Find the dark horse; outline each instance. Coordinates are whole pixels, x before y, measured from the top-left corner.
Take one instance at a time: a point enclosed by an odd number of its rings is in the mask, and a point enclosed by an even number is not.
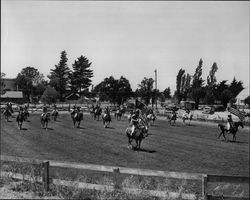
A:
[[[111,115],[108,113],[104,113],[106,114],[102,115],[103,123],[105,128],[107,128],[108,124],[109,126],[111,122]]]
[[[148,136],[148,127],[144,125],[139,125],[139,127],[135,129],[135,131],[133,135],[131,135],[132,127],[128,127],[125,132],[128,138],[128,148],[132,148],[132,146],[131,142],[134,140],[136,141],[136,145],[135,149],[139,149],[141,148],[141,144],[142,140]]]
[[[24,113],[23,111],[24,117],[24,121],[28,121],[27,120],[29,116],[29,113],[27,109],[24,109]]]
[[[115,113],[115,117],[118,121],[121,120],[123,114],[125,113],[125,109],[118,109]]]
[[[24,120],[25,122],[25,113],[23,112],[19,112],[16,118],[16,121],[18,125],[18,127],[21,131],[22,128],[22,124]]]
[[[243,128],[244,128],[243,122],[241,121],[236,122],[232,123],[234,124],[234,128],[233,126],[229,131],[229,133],[232,133],[233,135],[233,141],[236,141],[236,134],[238,130],[239,125],[240,126]],[[220,135],[218,136],[218,140],[221,136],[222,134],[224,138],[226,141],[225,132],[228,132],[228,130],[227,130],[225,125],[223,124],[218,124],[219,127],[221,131]]]
[[[175,113],[170,113],[172,114],[168,114],[167,117],[168,120],[170,125],[172,125],[172,120],[175,125],[177,118],[177,114]]]
[[[4,112],[3,110],[3,115],[5,116],[6,122],[9,122],[9,117],[11,117],[13,112],[12,108],[5,108]]]
[[[52,120],[56,121],[57,118],[59,114],[57,110],[55,109],[54,109],[51,114],[52,118]]]
[[[41,116],[41,122],[42,128],[46,128],[47,131],[48,123],[50,120],[50,114],[48,111],[47,113],[43,113]]]
[[[74,111],[72,111],[71,115],[73,122],[75,128],[76,126],[76,121],[78,123],[77,128],[81,127],[80,126],[80,123],[83,119],[83,113]]]
[[[94,111],[94,118],[96,121],[96,118],[99,122],[99,117],[101,116],[102,110],[102,109],[98,107],[99,108],[95,108]]]

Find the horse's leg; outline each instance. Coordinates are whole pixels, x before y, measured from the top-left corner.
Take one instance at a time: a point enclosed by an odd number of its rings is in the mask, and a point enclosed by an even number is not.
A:
[[[130,148],[132,144],[131,143],[130,137],[128,137],[128,148]]]
[[[217,139],[221,139],[220,138],[222,134],[222,130],[217,138]]]
[[[236,133],[237,132],[233,133],[233,141],[236,142]]]
[[[226,141],[225,131],[222,132],[224,133],[222,133],[225,141]]]
[[[141,147],[141,139],[139,139],[138,144],[138,148],[140,151]]]
[[[136,149],[139,149],[139,142],[137,138],[136,143]]]

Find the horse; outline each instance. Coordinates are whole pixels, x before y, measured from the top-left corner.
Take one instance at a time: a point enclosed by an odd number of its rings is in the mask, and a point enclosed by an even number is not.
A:
[[[115,117],[118,121],[121,120],[123,114],[125,113],[125,109],[118,109],[115,113]]]
[[[24,116],[24,121],[28,121],[27,120],[29,116],[29,113],[27,109],[24,109],[24,114],[23,112]]]
[[[188,113],[184,113],[183,117],[182,115],[183,124],[186,125],[185,121],[188,120],[189,120],[189,127],[190,125],[190,124],[193,118],[193,114],[192,113],[186,114]]]
[[[151,113],[147,115],[146,118],[147,122],[149,122],[151,126],[154,125],[154,120],[155,122],[156,118],[155,114]]]
[[[90,111],[90,115],[93,117],[94,117],[94,113],[95,109],[96,108],[92,107],[88,110]]]
[[[96,118],[99,122],[99,117],[101,116],[102,110],[102,109],[98,107],[99,108],[95,108],[94,111],[94,118],[96,121]]]
[[[135,131],[132,136],[131,134],[132,130],[132,127],[128,127],[125,131],[126,134],[128,138],[128,148],[132,147],[131,141],[132,142],[134,139],[136,142],[136,147],[134,148],[139,149],[141,148],[141,144],[142,140],[148,136],[148,126],[144,124],[142,124],[140,123],[139,127],[135,129]]]
[[[5,108],[4,112],[3,110],[3,115],[5,116],[6,122],[9,122],[9,117],[11,117],[13,112],[14,111],[10,108]]]
[[[236,122],[233,123],[234,125],[229,131],[230,134],[231,132],[233,135],[233,141],[236,141],[236,134],[238,130],[238,128],[240,125],[243,129],[244,127],[243,122],[241,121]],[[225,132],[228,132],[228,130],[226,129],[226,125],[222,124],[218,124],[218,128],[219,127],[221,131],[218,137],[218,140],[221,136],[222,134],[224,138],[226,141]]]
[[[54,108],[51,114],[53,120],[56,121],[57,118],[59,114],[57,110],[55,109]]]
[[[47,131],[48,122],[50,121],[50,114],[48,111],[47,113],[43,113],[41,116],[41,122],[42,128],[46,128]]]
[[[22,128],[22,124],[24,120],[25,122],[25,113],[23,112],[19,112],[16,118],[16,121],[18,125],[18,127],[21,131]]]
[[[108,124],[109,126],[111,122],[111,115],[108,113],[104,113],[106,114],[102,115],[103,123],[105,128],[107,128]]]
[[[170,125],[172,125],[172,120],[175,125],[177,118],[177,114],[175,113],[170,113],[172,114],[168,114],[167,117],[168,120]]]
[[[73,121],[74,127],[76,126],[76,122],[78,122],[77,128],[81,127],[80,126],[80,123],[83,119],[83,113],[74,111],[73,112],[72,110],[71,115]]]

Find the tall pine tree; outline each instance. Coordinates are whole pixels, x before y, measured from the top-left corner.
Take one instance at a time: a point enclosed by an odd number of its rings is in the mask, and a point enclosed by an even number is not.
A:
[[[91,64],[87,58],[81,55],[74,63],[72,66],[73,69],[71,73],[70,74],[70,83],[72,91],[81,93],[85,90],[90,86],[92,82],[91,78],[93,77],[93,70],[90,69]]]
[[[192,98],[195,102],[195,108],[198,109],[198,104],[199,106],[200,99],[204,98],[205,94],[205,92],[202,87],[204,82],[202,78],[202,68],[203,62],[201,58],[197,67],[193,76],[193,78],[191,90],[191,96]]]
[[[59,93],[60,99],[63,100],[63,98],[66,93],[67,88],[68,88],[69,79],[69,74],[70,70],[67,65],[67,60],[68,62],[66,51],[62,51],[61,54],[60,60],[58,65],[57,66],[56,64],[54,69],[51,69],[50,75],[48,77],[50,80],[49,84],[56,89]]]
[[[207,76],[207,80],[206,93],[205,99],[207,104],[214,104],[215,98],[215,94],[216,80],[217,82],[215,75],[215,74],[218,69],[216,62],[214,62],[212,66],[210,71],[209,72],[209,76]]]

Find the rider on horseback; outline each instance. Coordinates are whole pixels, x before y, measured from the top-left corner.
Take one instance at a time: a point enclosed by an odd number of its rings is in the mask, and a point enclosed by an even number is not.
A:
[[[176,111],[173,107],[172,112],[172,118],[176,118],[176,114],[177,116]]]
[[[183,113],[183,118],[188,119],[190,114],[190,110],[188,109],[187,108],[184,114]]]
[[[234,128],[234,125],[231,114],[229,116],[228,114],[227,123],[226,130],[229,131]]]
[[[109,115],[110,115],[110,110],[108,106],[106,107],[104,112],[105,112],[104,116]]]
[[[132,126],[131,131],[131,135],[132,137],[135,132],[135,129],[138,128],[139,122],[139,117],[140,111],[137,109],[133,115],[132,114],[131,120]]]
[[[43,108],[43,112],[41,116],[43,117],[44,116],[47,114],[47,109],[46,104]]]
[[[21,115],[24,111],[24,109],[21,105],[19,108],[19,112]]]
[[[57,110],[57,107],[55,103],[53,106],[54,110]]]

